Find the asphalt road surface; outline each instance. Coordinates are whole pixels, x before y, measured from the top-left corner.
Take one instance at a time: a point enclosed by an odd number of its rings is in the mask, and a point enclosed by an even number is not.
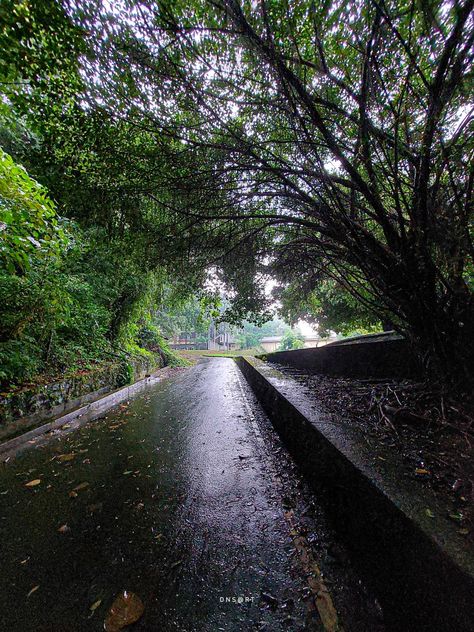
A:
[[[232,359],[211,357],[160,382],[98,420],[76,428],[66,428],[36,442],[0,466],[0,631],[72,632],[101,630],[115,597],[123,590],[134,592],[145,605],[141,619],[128,629],[166,632],[311,631],[381,632],[385,629],[379,605],[352,565],[350,555],[336,538],[317,498],[306,486]]]

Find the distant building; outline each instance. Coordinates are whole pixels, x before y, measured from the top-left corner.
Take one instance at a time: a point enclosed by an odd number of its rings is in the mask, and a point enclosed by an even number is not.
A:
[[[198,335],[195,331],[189,332],[180,332],[179,335],[174,336],[170,348],[177,350],[208,350],[227,351],[239,348],[238,342],[232,334],[228,323],[221,323],[217,324],[212,320],[208,332],[207,341],[203,341],[201,336],[201,341],[198,341]]]
[[[225,351],[237,349],[239,348],[238,342],[232,334],[228,324],[222,322],[216,325],[214,321],[212,321],[209,327],[208,340],[208,350],[220,350]]]
[[[280,344],[283,336],[268,336],[270,337],[265,337],[260,340],[260,345],[264,350],[264,351],[269,353],[276,351]]]

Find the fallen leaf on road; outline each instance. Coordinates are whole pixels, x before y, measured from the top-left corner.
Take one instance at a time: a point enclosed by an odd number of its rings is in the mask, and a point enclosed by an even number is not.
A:
[[[40,585],[37,585],[35,586],[31,589],[27,595],[27,598],[39,589]]]
[[[424,468],[416,468],[414,473],[420,476],[428,476],[430,475],[430,471]]]
[[[75,454],[73,453],[69,453],[67,454],[63,454],[58,456],[57,459],[58,460],[61,462],[66,462],[71,461],[75,458]]]
[[[463,514],[459,511],[455,512],[452,512],[448,514],[448,518],[449,518],[455,522],[462,522],[463,518],[464,518]]]
[[[77,497],[79,491],[81,491],[89,487],[89,483],[88,482],[84,482],[78,485],[69,492],[69,496],[73,498]]]
[[[426,515],[431,518],[434,518],[435,516],[431,509],[427,508],[425,510]]]
[[[102,601],[102,599],[99,599],[93,603],[90,607],[90,611],[93,612],[101,605]]]
[[[34,487],[40,484],[41,483],[41,479],[34,479],[25,484],[26,487]]]
[[[76,486],[76,487],[72,490],[77,492],[87,488],[88,486],[89,488],[89,484],[88,482],[84,482],[80,484]]]
[[[65,524],[60,527],[59,526],[58,532],[61,533],[68,533],[66,532],[70,531],[70,527],[66,524]]]
[[[462,479],[456,479],[452,486],[452,490],[455,492],[458,492],[462,487],[462,483],[463,483]]]
[[[300,533],[294,519],[294,512],[291,510],[284,513],[285,517],[288,523],[290,533],[293,539],[293,543],[299,555],[301,565],[307,576],[308,587],[313,595],[315,604],[323,625],[325,632],[341,632],[341,627],[338,620],[338,615],[333,603],[331,595],[325,583],[321,572],[313,555],[311,547],[306,537]]]
[[[118,632],[127,626],[139,620],[143,614],[144,610],[144,605],[140,598],[134,593],[125,590],[119,594],[113,603],[105,620],[104,625],[105,632]]]

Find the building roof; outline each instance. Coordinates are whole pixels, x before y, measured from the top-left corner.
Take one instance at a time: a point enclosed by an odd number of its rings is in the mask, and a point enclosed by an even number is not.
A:
[[[270,336],[268,337],[264,337],[259,341],[262,343],[281,342],[282,338],[282,336]]]

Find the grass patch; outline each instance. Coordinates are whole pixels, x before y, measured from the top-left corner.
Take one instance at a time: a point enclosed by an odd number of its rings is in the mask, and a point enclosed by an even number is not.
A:
[[[240,356],[255,356],[260,354],[264,351],[259,348],[253,348],[251,349],[226,351],[212,350],[184,350],[176,351],[177,355],[187,360],[191,361],[196,360],[200,357],[221,357],[234,358]]]

